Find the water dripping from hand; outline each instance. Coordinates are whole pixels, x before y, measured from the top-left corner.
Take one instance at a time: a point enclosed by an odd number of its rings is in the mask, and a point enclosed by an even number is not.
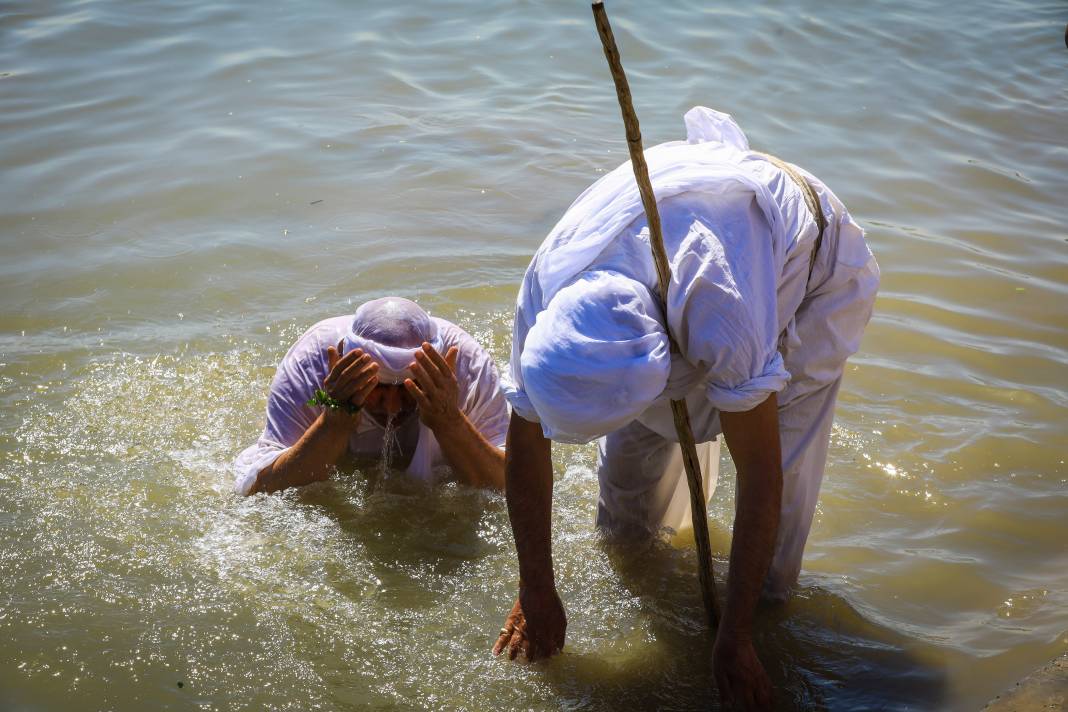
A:
[[[399,439],[397,434],[396,419],[395,414],[390,414],[387,419],[384,430],[381,456],[379,466],[379,476],[380,480],[386,479],[390,473],[394,456],[399,449]]]

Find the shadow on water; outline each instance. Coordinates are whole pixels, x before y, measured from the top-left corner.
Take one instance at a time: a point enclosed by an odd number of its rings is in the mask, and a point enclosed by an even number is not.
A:
[[[910,651],[918,642],[867,620],[842,597],[815,587],[800,590],[785,604],[762,603],[758,615],[756,646],[775,689],[775,710],[831,709],[906,710],[943,708],[947,699],[946,672],[921,662]],[[699,598],[694,551],[675,549],[659,542],[635,552],[603,541],[602,546],[623,586],[639,603],[641,615],[648,623],[650,640],[641,641],[642,655],[605,655],[600,651],[567,652],[544,668],[544,675],[570,709],[720,709],[711,671],[712,636],[707,633]],[[718,588],[721,601],[726,589],[720,580]],[[717,572],[726,570],[726,562],[718,561]]]

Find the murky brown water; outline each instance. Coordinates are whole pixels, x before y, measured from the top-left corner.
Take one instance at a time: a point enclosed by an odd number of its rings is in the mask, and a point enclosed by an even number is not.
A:
[[[384,293],[405,294],[477,335],[505,362],[515,290],[531,253],[574,195],[625,157],[615,100],[586,3],[264,4],[15,1],[0,8],[0,707],[37,710],[466,708],[553,709],[699,708],[712,700],[692,552],[668,549],[628,558],[603,550],[591,528],[596,490],[592,448],[562,449],[558,465],[555,553],[570,617],[568,651],[550,664],[527,667],[493,659],[487,652],[515,589],[516,566],[502,497],[448,487],[426,492],[395,480],[372,490],[364,473],[286,495],[240,500],[230,494],[229,461],[258,432],[273,365],[307,325]],[[801,2],[732,7],[694,3],[615,3],[610,7],[649,144],[682,136],[681,113],[700,102],[735,114],[755,145],[803,164],[828,181],[867,228],[884,273],[877,312],[843,389],[828,472],[798,594],[786,608],[765,612],[761,644],[784,708],[972,709],[1068,646],[1068,500],[1065,424],[1068,410],[1068,174],[1067,7],[1061,2],[931,4],[908,0],[892,5]],[[729,462],[712,510],[714,549],[725,557],[734,498]]]

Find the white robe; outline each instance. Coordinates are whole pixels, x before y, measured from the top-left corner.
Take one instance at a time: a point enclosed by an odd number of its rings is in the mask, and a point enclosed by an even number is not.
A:
[[[234,464],[235,490],[242,494],[250,493],[258,474],[298,441],[319,415],[320,408],[305,405],[329,374],[327,348],[337,344],[348,332],[353,316],[341,316],[324,320],[314,325],[292,346],[279,365],[270,389],[265,430],[255,443],[240,453]],[[509,417],[507,404],[499,386],[499,375],[490,355],[469,335],[459,327],[445,320],[435,318],[444,351],[455,345],[458,349],[456,369],[461,409],[479,432],[495,447],[504,447]],[[397,431],[402,457],[411,456],[407,471],[413,477],[428,480],[447,463],[432,432],[414,417]],[[363,417],[349,443],[349,451],[358,457],[375,458],[382,452],[383,428],[368,417]]]
[[[713,442],[720,432],[719,411],[747,411],[777,392],[784,479],[781,518],[775,556],[764,587],[768,596],[783,597],[798,575],[824,469],[836,397],[847,357],[856,352],[872,310],[880,271],[856,223],[838,199],[819,180],[801,170],[817,192],[827,223],[810,275],[810,260],[818,231],[800,188],[774,165],[749,150],[744,134],[729,116],[698,106],[686,115],[688,141],[664,144],[646,150],[673,276],[669,291],[667,320],[684,358],[671,360],[669,386],[636,420],[600,438],[598,524],[610,528],[679,526],[679,492],[687,486],[677,456],[678,446],[668,400],[672,384],[685,384],[670,396],[686,398],[697,442]],[[502,383],[514,410],[525,419],[542,422],[547,436],[554,436],[524,390],[521,360],[527,335],[556,292],[597,270],[621,273],[658,293],[645,222],[629,162],[595,183],[578,198],[544,242],[527,271],[518,295],[510,371]],[[606,399],[592,393],[582,401],[589,422],[596,422]]]

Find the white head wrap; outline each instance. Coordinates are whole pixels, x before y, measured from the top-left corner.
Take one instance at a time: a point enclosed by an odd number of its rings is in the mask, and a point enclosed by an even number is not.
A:
[[[424,310],[412,301],[397,297],[386,297],[364,303],[356,311],[350,328],[345,338],[346,354],[357,347],[370,356],[379,365],[378,378],[380,383],[399,384],[412,375],[409,367],[423,342],[429,342],[440,354],[443,349],[437,324]]]
[[[587,442],[632,421],[666,390],[671,365],[669,341],[662,325],[661,307],[643,284],[618,273],[601,271],[581,274],[577,280],[557,292],[528,333],[520,361],[525,391],[541,422],[546,437],[563,442]]]

